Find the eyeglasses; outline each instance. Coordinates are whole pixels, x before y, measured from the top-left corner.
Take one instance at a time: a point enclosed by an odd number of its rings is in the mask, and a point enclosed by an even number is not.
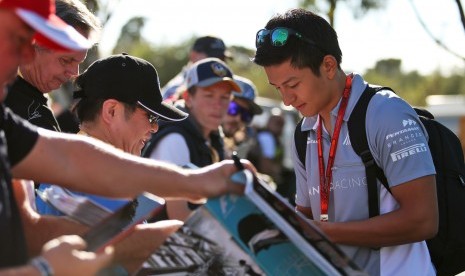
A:
[[[298,32],[292,29],[284,27],[277,27],[272,30],[262,29],[257,32],[256,37],[256,48],[261,47],[265,42],[268,35],[271,39],[271,43],[273,46],[280,47],[285,45],[288,41],[290,35],[294,35],[298,38],[312,45],[317,46],[315,42],[307,38]]]
[[[150,113],[147,112],[147,115],[149,123],[152,125],[156,123],[158,124],[159,120],[160,120],[160,116],[156,115],[154,115]]]
[[[138,104],[137,103],[137,107],[141,108],[147,115],[148,120],[150,124],[151,125],[158,124],[159,120],[160,120],[160,116],[156,115],[153,114],[147,111],[142,105]]]
[[[235,102],[233,101],[231,101],[228,108],[228,115],[235,116],[237,116],[239,113],[241,116],[241,120],[246,123],[250,123],[252,120],[254,115],[252,114],[246,109],[242,107]]]

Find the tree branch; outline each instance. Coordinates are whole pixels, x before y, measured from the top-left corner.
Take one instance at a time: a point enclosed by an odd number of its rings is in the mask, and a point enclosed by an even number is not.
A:
[[[464,28],[465,31],[465,16],[463,8],[460,0],[456,0],[456,3],[458,7],[461,21]]]
[[[437,45],[445,50],[451,54],[465,61],[465,57],[455,52],[445,45],[441,40],[434,36],[427,26],[426,25],[419,14],[417,9],[412,0],[409,0],[409,1],[416,16],[419,22],[425,31],[434,41]],[[461,10],[462,23],[465,24],[463,16],[463,10]],[[459,9],[461,9],[461,4],[459,3]],[[461,2],[460,1],[460,0],[456,0],[456,2]],[[465,27],[465,25],[464,24],[464,29]]]

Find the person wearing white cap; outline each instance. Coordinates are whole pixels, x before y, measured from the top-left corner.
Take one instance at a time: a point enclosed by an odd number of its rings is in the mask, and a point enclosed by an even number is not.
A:
[[[108,264],[113,255],[110,247],[102,253],[80,252],[86,245],[79,236],[66,236],[56,239],[45,245],[40,256],[35,258],[29,263],[18,207],[14,202],[14,194],[11,181],[12,177],[59,184],[71,189],[114,197],[133,197],[145,190],[166,197],[176,197],[197,200],[229,192],[240,193],[244,188],[230,181],[229,176],[237,170],[232,161],[228,161],[199,170],[183,170],[165,163],[139,158],[110,147],[94,139],[77,135],[67,135],[35,127],[17,116],[0,103],[0,205],[0,274],[45,275],[92,275]],[[54,0],[0,0],[0,68],[1,102],[8,82],[14,79],[18,65],[32,61],[33,55],[32,40],[36,30],[44,36],[36,39],[50,42],[51,47],[61,47],[74,50],[85,49],[91,44],[76,32],[77,36],[69,35],[72,31],[53,16]],[[173,228],[179,227],[179,223],[170,223],[159,227],[160,245]],[[242,161],[247,168],[254,170],[249,162]],[[127,185],[114,185],[117,181]],[[52,27],[58,21],[58,26]],[[48,32],[49,27],[54,31]]]

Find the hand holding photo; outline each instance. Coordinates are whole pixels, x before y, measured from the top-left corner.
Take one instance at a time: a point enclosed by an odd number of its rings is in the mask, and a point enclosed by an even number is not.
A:
[[[134,230],[134,227],[138,224],[149,219],[157,214],[162,210],[165,203],[164,199],[158,197],[149,193],[142,193],[117,211],[104,219],[99,223],[91,228],[88,232],[83,235],[83,239],[86,241],[87,245],[86,251],[90,251],[97,252],[104,249],[108,245],[112,244],[122,239]]]

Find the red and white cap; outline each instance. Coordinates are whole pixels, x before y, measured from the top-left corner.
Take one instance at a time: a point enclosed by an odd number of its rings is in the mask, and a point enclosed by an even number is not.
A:
[[[13,9],[17,16],[36,31],[35,39],[38,44],[57,50],[63,50],[80,51],[89,49],[93,44],[71,26],[67,24],[55,14],[55,0],[0,0],[0,8]]]

